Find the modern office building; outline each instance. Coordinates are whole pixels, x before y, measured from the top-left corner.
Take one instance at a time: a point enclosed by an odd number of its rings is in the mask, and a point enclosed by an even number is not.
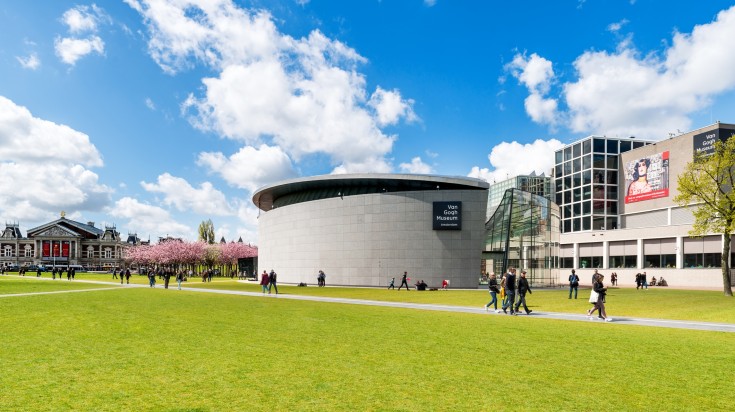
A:
[[[551,186],[551,178],[544,174],[536,175],[534,171],[531,175],[520,175],[498,182],[491,184],[488,191],[488,220],[505,196],[508,189],[516,189],[546,198],[551,201],[553,201],[554,192]]]
[[[483,255],[483,263],[487,273],[503,274],[510,266],[528,270],[528,280],[535,285],[551,286],[558,284],[558,262],[560,217],[558,206],[545,197],[518,189],[507,189],[499,206],[495,207],[493,215],[486,224],[487,235]]]
[[[560,205],[562,217],[562,233],[560,237],[560,281],[565,281],[569,269],[576,268],[583,282],[587,282],[594,268],[606,274],[617,272],[621,284],[633,285],[635,273],[647,272],[648,279],[664,277],[669,285],[684,287],[722,287],[720,258],[723,247],[723,234],[712,233],[702,237],[689,237],[694,221],[692,209],[675,204],[672,199],[678,194],[677,177],[692,159],[695,152],[708,150],[716,139],[726,140],[735,134],[735,125],[718,123],[656,142],[590,137],[571,144],[556,153],[555,184],[557,201]],[[732,268],[733,250],[729,254]]]
[[[562,233],[580,232],[593,230],[614,229],[618,227],[619,213],[618,203],[620,190],[619,185],[623,178],[620,174],[619,163],[621,154],[644,146],[653,142],[632,138],[613,138],[601,136],[590,136],[566,146],[555,152],[555,165],[553,173],[554,180],[555,202],[560,207],[562,222]]]

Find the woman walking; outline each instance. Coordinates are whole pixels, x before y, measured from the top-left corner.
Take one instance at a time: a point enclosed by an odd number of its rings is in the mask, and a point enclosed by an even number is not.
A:
[[[262,275],[260,285],[262,286],[263,294],[265,294],[268,289],[269,281],[269,277],[268,273],[264,270]]]
[[[487,311],[491,305],[494,305],[494,309],[496,313],[500,313],[497,307],[497,295],[501,292],[498,288],[498,283],[494,272],[490,277],[488,284],[489,292],[491,296],[491,301],[484,306],[485,310]]]

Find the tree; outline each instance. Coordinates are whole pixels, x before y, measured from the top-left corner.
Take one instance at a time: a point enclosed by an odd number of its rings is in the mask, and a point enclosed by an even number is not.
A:
[[[209,219],[199,224],[198,232],[199,234],[198,240],[205,243],[210,244],[215,244],[215,234],[213,222]]]
[[[721,263],[724,293],[727,297],[732,295],[730,272],[728,265],[728,258],[730,254],[731,235],[735,229],[735,194],[732,190],[735,182],[735,138],[730,138],[724,142],[716,141],[714,147],[714,152],[710,154],[696,153],[693,160],[686,165],[684,172],[678,176],[678,194],[673,200],[678,204],[684,206],[694,206],[693,213],[695,220],[693,227],[689,234],[693,236],[701,236],[707,233],[722,233],[724,238]]]

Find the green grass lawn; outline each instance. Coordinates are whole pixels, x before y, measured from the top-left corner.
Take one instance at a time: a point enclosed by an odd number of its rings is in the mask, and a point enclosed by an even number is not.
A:
[[[197,293],[164,289],[124,288],[114,290],[1,298],[0,410],[151,410],[160,411],[283,410],[401,410],[405,411],[572,410],[731,410],[735,397],[732,393],[733,334],[503,316],[492,316]],[[476,291],[431,292],[452,302],[456,295],[485,302],[487,293]],[[324,288],[293,288],[315,293],[368,293],[371,289]],[[530,301],[562,300],[556,291],[537,291]],[[0,278],[0,295],[12,278]],[[411,299],[428,299],[410,291]],[[215,281],[207,287],[227,286]]]

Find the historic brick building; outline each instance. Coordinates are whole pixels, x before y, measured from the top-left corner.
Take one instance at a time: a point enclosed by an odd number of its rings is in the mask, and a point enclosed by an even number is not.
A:
[[[129,234],[126,240],[121,239],[120,235],[115,226],[105,226],[104,230],[96,227],[93,222],[83,223],[67,219],[62,211],[61,217],[55,221],[27,230],[27,236],[23,238],[17,223],[6,223],[6,227],[0,236],[0,265],[26,267],[33,265],[44,265],[49,268],[53,266],[81,265],[90,270],[107,270],[116,267],[122,267],[126,246],[141,243],[135,234]]]

